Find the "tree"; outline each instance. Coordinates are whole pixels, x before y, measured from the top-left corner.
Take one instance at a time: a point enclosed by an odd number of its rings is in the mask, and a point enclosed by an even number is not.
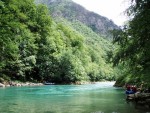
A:
[[[123,27],[123,29],[119,30],[114,32],[114,42],[117,42],[120,47],[117,51],[113,60],[114,64],[123,63],[128,67],[129,66],[128,70],[129,70],[132,75],[134,79],[140,81],[148,81],[150,76],[149,77],[150,63],[150,40],[150,17],[150,1],[148,0],[132,0],[131,5],[126,11],[126,14],[131,18],[128,23],[128,24]]]

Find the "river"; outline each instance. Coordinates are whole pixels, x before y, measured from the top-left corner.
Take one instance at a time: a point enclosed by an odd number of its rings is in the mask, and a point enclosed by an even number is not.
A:
[[[113,87],[114,82],[100,82],[100,83],[84,85],[55,85],[31,87],[18,87],[0,88],[0,113],[150,113],[147,109],[143,109],[135,108],[135,106],[132,102],[127,103],[125,99],[124,89],[120,88],[117,88]]]

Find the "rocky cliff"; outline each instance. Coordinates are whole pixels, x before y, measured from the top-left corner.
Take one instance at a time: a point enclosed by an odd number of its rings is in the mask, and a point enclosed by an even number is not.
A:
[[[110,37],[111,36],[109,32],[109,31],[114,29],[118,29],[119,27],[112,22],[114,21],[112,21],[107,18],[90,11],[86,10],[85,8],[78,4],[70,0],[36,0],[37,5],[38,4],[41,3],[47,5],[47,6],[50,10],[51,16],[56,19],[60,17],[63,18],[67,19],[68,21],[72,21],[77,20],[81,22],[89,27],[95,32],[101,35],[106,37]]]

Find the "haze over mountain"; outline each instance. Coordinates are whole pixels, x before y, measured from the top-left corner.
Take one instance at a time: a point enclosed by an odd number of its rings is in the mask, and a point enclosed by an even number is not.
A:
[[[103,36],[109,37],[110,36],[109,31],[114,29],[118,29],[119,27],[112,21],[107,18],[93,12],[86,10],[85,8],[78,4],[70,0],[36,0],[36,3],[41,3],[47,5],[47,6],[50,10],[51,16],[56,19],[58,19],[58,17],[64,18],[68,20],[69,21],[74,22],[72,21],[77,21],[77,20],[91,28],[93,31]]]

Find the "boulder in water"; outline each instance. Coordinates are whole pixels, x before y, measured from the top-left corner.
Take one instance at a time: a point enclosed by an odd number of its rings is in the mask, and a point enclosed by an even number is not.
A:
[[[5,87],[5,85],[1,83],[0,82],[0,87]]]

